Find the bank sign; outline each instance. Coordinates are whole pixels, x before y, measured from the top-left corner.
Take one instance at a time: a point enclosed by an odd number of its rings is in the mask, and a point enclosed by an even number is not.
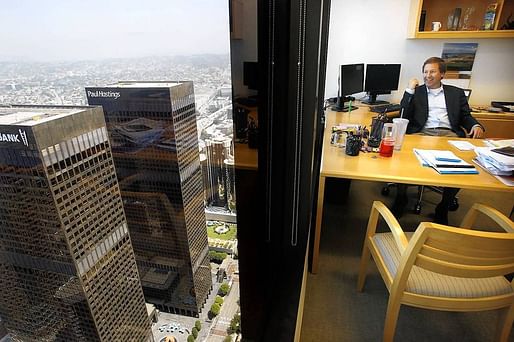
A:
[[[6,133],[0,132],[0,142],[8,143],[21,144],[22,144],[28,147],[29,146],[27,136],[25,130],[19,129],[17,133]]]

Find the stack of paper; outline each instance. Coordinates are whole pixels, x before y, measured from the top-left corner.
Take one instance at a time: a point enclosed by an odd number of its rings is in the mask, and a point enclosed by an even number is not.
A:
[[[483,165],[490,169],[494,170],[492,174],[508,173],[512,174],[512,171],[514,171],[514,157],[494,152],[495,148],[487,147],[479,147],[474,150],[477,155],[476,159]]]
[[[505,184],[510,186],[514,186],[514,157],[494,152],[495,147],[479,147],[474,150],[477,156],[473,161],[487,171],[496,177]]]
[[[499,147],[514,146],[514,139],[492,140],[494,139],[485,139],[484,142],[487,146],[492,147]]]
[[[414,149],[415,155],[423,166],[429,166],[435,169],[439,174],[477,174],[478,172],[475,167],[456,156],[453,152],[442,150],[430,150]]]

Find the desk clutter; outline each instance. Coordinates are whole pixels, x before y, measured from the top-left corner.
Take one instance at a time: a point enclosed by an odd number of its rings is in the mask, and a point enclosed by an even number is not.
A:
[[[491,147],[479,147],[475,148],[476,157],[472,161],[489,173],[493,175],[505,184],[509,186],[514,186],[514,157],[510,153],[514,146],[503,146],[499,147],[495,146]]]
[[[344,147],[347,155],[353,156],[357,156],[360,151],[367,152],[379,152],[380,156],[385,157],[391,157],[393,154],[393,150],[400,150],[403,143],[404,138],[409,120],[401,118],[395,118],[392,123],[388,123],[388,117],[383,113],[378,116],[372,118],[371,131],[368,131],[365,126],[354,124],[348,124],[342,123],[332,127],[332,134],[330,142],[337,147]]]

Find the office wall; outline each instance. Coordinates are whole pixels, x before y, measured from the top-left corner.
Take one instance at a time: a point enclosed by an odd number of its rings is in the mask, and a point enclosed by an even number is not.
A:
[[[234,0],[232,3],[232,14],[235,18],[234,19],[237,23],[234,28],[237,32],[237,39],[231,39],[231,52],[232,62],[231,60],[232,75],[243,75],[243,65],[240,61],[257,61],[257,12],[257,0]],[[243,78],[233,78],[232,83],[235,97],[243,97],[256,94],[256,91],[248,89],[243,83]]]
[[[426,57],[441,55],[444,42],[478,42],[478,47],[469,88],[473,90],[470,101],[471,105],[488,104],[493,100],[514,101],[514,38],[500,39],[407,39],[407,26],[411,0],[363,0],[359,1],[347,0],[332,0],[329,41],[325,98],[337,96],[338,66],[342,64],[359,63],[402,63],[399,90],[389,96],[381,95],[383,99],[398,102],[410,78],[415,77],[422,81],[421,67]]]

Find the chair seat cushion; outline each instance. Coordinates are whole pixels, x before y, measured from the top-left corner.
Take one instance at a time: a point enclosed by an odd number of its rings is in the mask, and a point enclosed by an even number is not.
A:
[[[486,297],[513,293],[513,289],[507,279],[502,276],[485,278],[462,278],[445,275],[426,270],[418,266],[413,266],[406,285],[406,291],[417,294],[423,295],[454,298],[461,297],[471,298]],[[394,280],[398,268],[401,256],[400,252],[396,244],[392,233],[379,233],[372,237],[385,263],[386,268]],[[411,238],[413,233],[406,232],[407,240]]]

